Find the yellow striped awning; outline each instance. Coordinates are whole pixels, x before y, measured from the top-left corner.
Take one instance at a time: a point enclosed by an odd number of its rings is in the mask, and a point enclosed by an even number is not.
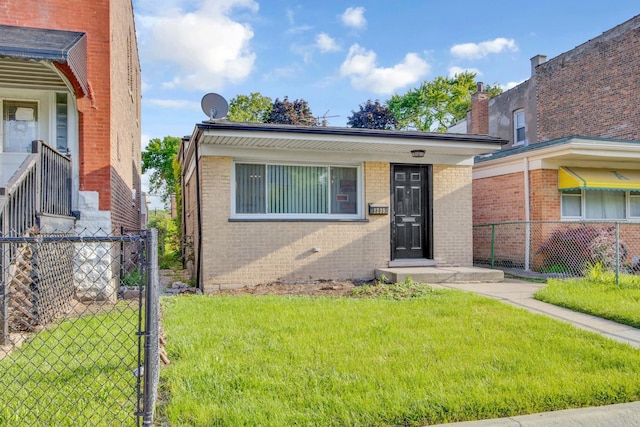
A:
[[[560,167],[558,177],[558,187],[560,191],[579,190],[607,190],[630,191],[640,191],[640,170],[592,169],[588,168]]]

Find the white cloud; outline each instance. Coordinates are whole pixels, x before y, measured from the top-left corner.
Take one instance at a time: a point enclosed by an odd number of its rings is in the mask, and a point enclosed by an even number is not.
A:
[[[363,7],[349,7],[343,13],[340,17],[344,25],[354,28],[358,29],[362,29],[366,27],[367,22],[364,16],[365,8]]]
[[[159,6],[155,9],[160,15],[143,15],[138,17],[140,39],[145,51],[153,61],[170,65],[174,75],[163,86],[169,88],[183,88],[191,90],[221,90],[226,84],[240,82],[247,78],[254,66],[256,55],[251,50],[249,42],[254,37],[250,25],[232,20],[229,14],[236,9],[244,9],[254,13],[258,11],[258,4],[252,0],[230,0],[223,2],[216,0],[203,0],[198,10],[186,13],[178,8],[167,9]]]
[[[143,94],[148,91],[151,87],[151,86],[143,76],[141,79],[141,90],[142,94]]]
[[[164,99],[153,98],[149,99],[143,99],[143,103],[147,105],[160,107],[164,108],[175,109],[180,109],[189,110],[200,111],[201,109],[200,103],[192,101],[187,100],[173,99]]]
[[[279,80],[283,78],[290,78],[294,77],[302,72],[299,65],[295,65],[286,66],[274,69],[270,72],[265,74],[262,78],[266,81],[275,81]]]
[[[293,27],[287,29],[286,33],[291,35],[300,34],[311,30],[313,27],[309,25],[302,25]]]
[[[151,138],[150,137],[148,134],[142,134],[141,137],[141,146],[143,151],[146,150],[147,147]]]
[[[376,67],[376,53],[355,44],[350,47],[347,57],[340,67],[340,72],[342,76],[350,78],[351,85],[358,90],[365,90],[379,94],[391,94],[398,89],[407,85],[418,81],[428,73],[429,69],[428,63],[414,53],[409,53],[405,56],[404,61],[389,68]]]
[[[494,53],[500,53],[507,50],[516,52],[518,48],[514,39],[498,38],[493,40],[489,40],[478,43],[467,43],[455,45],[451,47],[450,52],[454,56],[467,59],[480,59]]]
[[[452,78],[461,73],[466,72],[475,73],[477,77],[482,75],[482,73],[479,69],[475,68],[464,68],[456,66],[452,66],[448,68],[448,77]]]
[[[317,34],[315,39],[316,45],[321,52],[325,53],[339,51],[340,48],[334,39],[324,32]]]
[[[286,16],[288,21],[290,25],[294,25],[295,21],[294,16],[295,18],[295,14],[293,10],[291,9],[287,9],[286,12]]]
[[[304,63],[309,63],[312,58],[312,54],[311,47],[308,45],[293,43],[289,48],[291,52],[301,57]]]
[[[513,82],[509,82],[504,85],[500,85],[500,87],[504,90],[502,91],[506,91],[524,82],[526,80],[521,80],[523,81]]]

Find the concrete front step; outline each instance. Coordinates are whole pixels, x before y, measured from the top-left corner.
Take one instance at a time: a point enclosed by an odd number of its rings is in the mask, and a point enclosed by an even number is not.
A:
[[[381,268],[376,270],[376,279],[380,280],[383,275],[388,283],[402,283],[409,277],[413,282],[424,283],[452,283],[475,282],[500,282],[504,280],[504,271],[491,269],[475,267],[391,267],[389,268]]]

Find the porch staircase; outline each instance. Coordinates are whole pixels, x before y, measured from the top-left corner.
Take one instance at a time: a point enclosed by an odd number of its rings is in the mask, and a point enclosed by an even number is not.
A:
[[[0,153],[0,236],[9,237],[23,236],[32,227],[37,225],[43,216],[51,216],[72,218],[71,206],[72,178],[71,160],[42,141],[33,141],[31,153]]]
[[[32,330],[55,315],[49,307],[40,303],[49,279],[44,279],[34,271],[32,260],[33,253],[30,245],[19,243],[19,238],[38,234],[44,217],[67,218],[74,221],[71,210],[72,172],[70,159],[41,141],[33,141],[32,153],[0,153],[0,345],[8,345],[11,332]],[[40,272],[45,272],[48,266],[41,256],[37,262]],[[63,260],[54,256],[54,262],[58,264]]]

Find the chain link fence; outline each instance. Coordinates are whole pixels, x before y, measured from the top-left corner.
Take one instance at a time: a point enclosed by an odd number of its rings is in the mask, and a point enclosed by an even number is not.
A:
[[[25,426],[54,425],[58,426],[152,425],[159,376],[158,321],[157,233],[153,230],[122,230],[121,235],[113,235],[80,233],[40,234],[33,228],[27,235],[15,237],[0,236],[0,403],[0,426]]]
[[[479,265],[538,273],[543,276],[562,277],[582,276],[590,266],[601,263],[605,270],[620,273],[640,274],[640,223],[616,222],[580,222],[547,221],[543,222],[513,222],[477,225],[473,227],[474,264]]]

